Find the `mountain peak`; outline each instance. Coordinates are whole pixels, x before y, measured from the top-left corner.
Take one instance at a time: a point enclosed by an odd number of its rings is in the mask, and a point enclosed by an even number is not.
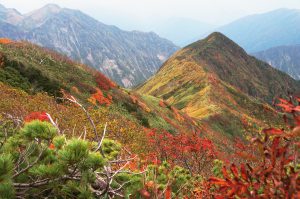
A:
[[[46,17],[46,16],[60,12],[62,8],[55,4],[47,4],[41,8],[31,12],[25,15],[28,17],[35,18],[33,19],[38,19]]]
[[[215,32],[213,33],[212,33],[204,39],[195,42],[185,47],[184,49],[187,50],[189,54],[199,54],[200,52],[213,53],[219,53],[228,51],[235,52],[244,56],[248,55],[247,54],[241,47],[229,38],[223,34],[219,32]]]
[[[216,45],[225,44],[225,43],[237,46],[238,45],[229,38],[223,34],[219,32],[213,32],[204,39],[202,40],[200,40],[194,43],[199,43],[203,44],[204,43],[208,44],[212,44]]]
[[[228,38],[223,34],[219,32],[214,32],[212,33],[209,35],[208,35],[206,39],[209,39],[207,40],[212,39],[230,39]]]
[[[50,3],[48,4],[47,4],[42,8],[53,9],[61,9],[61,7],[56,4]]]
[[[0,4],[0,10],[1,20],[5,21],[7,23],[15,25],[21,21],[22,21],[23,17],[21,13],[15,9],[13,8],[7,8],[4,6]]]
[[[22,22],[21,26],[26,29],[29,30],[34,28],[40,25],[45,22],[48,18],[58,13],[62,10],[62,8],[55,4],[47,4],[41,8],[33,11],[29,13],[24,15],[25,17],[25,18]]]
[[[41,10],[46,10],[50,12],[57,12],[61,10],[62,8],[56,4],[47,4],[40,9]]]

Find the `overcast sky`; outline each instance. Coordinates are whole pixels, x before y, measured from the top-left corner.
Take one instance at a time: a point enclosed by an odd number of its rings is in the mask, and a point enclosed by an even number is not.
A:
[[[17,8],[21,13],[25,13],[41,7],[46,4],[51,3],[55,3],[62,7],[66,7],[80,10],[105,23],[118,25],[126,23],[138,23],[143,24],[152,23],[157,21],[161,21],[176,17],[181,18],[189,18],[194,19],[211,24],[218,25],[224,24],[243,16],[251,14],[260,13],[280,8],[289,8],[300,9],[300,0],[0,0],[0,3],[7,7]]]

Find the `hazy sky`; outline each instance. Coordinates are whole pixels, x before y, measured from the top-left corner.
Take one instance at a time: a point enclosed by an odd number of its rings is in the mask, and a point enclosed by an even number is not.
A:
[[[160,20],[166,20],[173,17],[186,18],[192,18],[204,22],[217,25],[224,24],[243,16],[251,14],[260,13],[280,8],[289,8],[300,9],[300,0],[0,0],[0,3],[7,7],[12,7],[17,9],[23,13],[25,13],[38,8],[48,3],[54,3],[61,6],[80,10],[105,23],[119,25],[126,23],[139,24],[147,25],[149,23],[154,23]]]

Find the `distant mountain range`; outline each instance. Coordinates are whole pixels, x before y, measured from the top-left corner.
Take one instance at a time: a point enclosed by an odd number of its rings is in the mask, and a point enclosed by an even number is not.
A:
[[[217,29],[217,31],[221,32],[236,42],[241,46],[248,52],[252,53],[268,49],[272,47],[280,46],[285,45],[291,45],[300,44],[300,10],[286,9],[281,9],[261,14],[258,14],[244,17],[224,26]]]
[[[255,53],[253,53],[254,56],[268,63],[274,67],[280,70],[285,72],[295,79],[300,80],[300,45],[293,45],[289,46],[281,46],[272,48],[262,51]]]
[[[195,20],[184,18],[174,18],[156,25],[156,28],[152,29],[162,36],[166,37],[180,46],[184,46],[190,43],[204,38],[214,31],[221,32],[245,49],[247,52],[252,53],[268,49],[276,46],[300,44],[300,10],[292,9],[280,9],[260,14],[250,15],[236,20],[230,23],[220,27],[218,27]]]
[[[171,42],[158,36],[154,32],[147,33],[135,31],[124,31],[114,26],[106,25],[77,10],[73,10],[59,7],[57,5],[49,4],[40,9],[34,11],[23,15],[14,9],[8,9],[0,5],[0,37],[7,37],[17,40],[28,40],[34,43],[53,49],[66,55],[76,60],[92,66],[105,74],[122,86],[127,87],[132,87],[144,81],[158,70],[163,62],[179,48]]]

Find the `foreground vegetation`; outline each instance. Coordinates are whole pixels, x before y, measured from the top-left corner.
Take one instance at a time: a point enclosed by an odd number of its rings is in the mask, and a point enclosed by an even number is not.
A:
[[[43,198],[49,196],[57,198],[188,198],[298,198],[300,193],[299,161],[300,111],[300,106],[293,103],[300,102],[299,98],[293,99],[289,101],[283,100],[278,104],[286,114],[285,119],[287,126],[286,130],[271,128],[263,130],[262,134],[255,138],[247,145],[240,143],[239,148],[245,152],[243,156],[239,152],[239,163],[235,162],[216,160],[218,155],[214,150],[213,144],[208,140],[192,135],[175,135],[165,132],[157,132],[153,130],[148,133],[148,151],[138,154],[133,154],[116,141],[106,138],[106,126],[101,134],[94,128],[95,124],[86,109],[74,98],[68,99],[77,106],[81,107],[86,116],[94,134],[93,139],[88,139],[86,129],[77,137],[73,137],[61,131],[53,118],[48,113],[31,113],[22,121],[17,118],[1,119],[0,162],[0,194],[2,198]]]

